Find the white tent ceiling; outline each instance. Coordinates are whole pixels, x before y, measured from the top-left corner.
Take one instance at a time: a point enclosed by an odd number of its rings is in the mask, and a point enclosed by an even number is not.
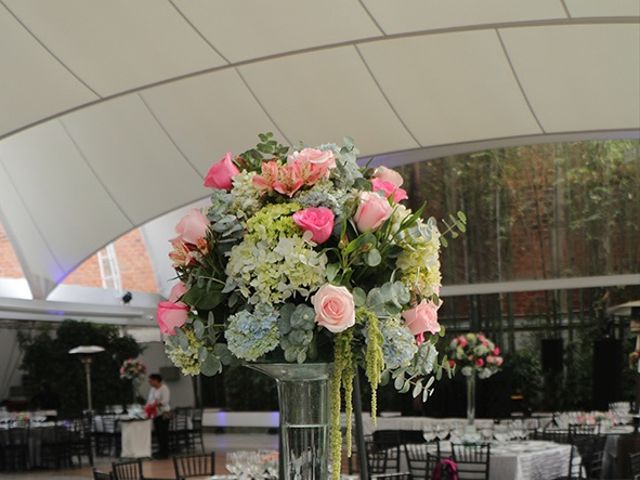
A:
[[[256,132],[273,131],[290,143],[340,141],[345,133],[355,138],[365,156],[382,156],[396,163],[493,145],[568,139],[637,136],[640,129],[640,0],[460,0],[452,3],[433,0],[353,0],[206,1],[202,0],[0,0],[0,219],[11,237],[34,297],[43,298],[84,259],[131,228],[207,195],[201,180],[212,161],[228,150],[239,151],[254,143]]]

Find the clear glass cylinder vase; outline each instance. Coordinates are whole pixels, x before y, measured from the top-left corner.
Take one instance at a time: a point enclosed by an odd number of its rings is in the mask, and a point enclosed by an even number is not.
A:
[[[474,426],[475,421],[476,397],[476,377],[475,372],[470,375],[466,376],[467,407],[466,413],[467,419],[467,426],[472,429]]]
[[[328,475],[329,409],[328,384],[332,366],[325,363],[313,364],[254,364],[249,367],[270,376],[276,380],[279,401],[281,446],[280,451],[280,480],[326,480]]]

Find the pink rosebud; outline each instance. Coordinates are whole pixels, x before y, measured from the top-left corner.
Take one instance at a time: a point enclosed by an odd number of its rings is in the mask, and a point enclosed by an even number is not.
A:
[[[311,299],[316,315],[315,320],[318,324],[333,333],[339,333],[351,327],[355,324],[355,307],[352,295],[346,287],[324,284]]]
[[[422,332],[415,336],[416,343],[417,345],[421,345],[423,344],[425,340],[424,333]]]
[[[482,358],[478,358],[475,363],[477,367],[483,367],[485,362],[484,361]]]
[[[449,359],[448,362],[450,368],[454,368],[456,365],[456,364],[455,360],[451,359]]]
[[[354,216],[354,220],[359,231],[363,233],[377,230],[392,214],[392,209],[387,199],[373,192],[362,192],[359,197],[360,203]]]
[[[411,309],[402,312],[402,316],[405,320],[405,324],[414,336],[425,332],[429,332],[433,335],[437,334],[440,330],[440,324],[438,323],[437,310],[440,307],[431,301],[423,300],[420,303]]]
[[[188,214],[183,217],[175,227],[175,231],[184,242],[195,245],[204,238],[206,237],[208,230],[209,232],[210,223],[206,216],[202,212],[201,210],[193,208]]]
[[[206,187],[226,190],[230,190],[233,187],[232,180],[234,176],[240,173],[239,170],[233,162],[233,156],[231,152],[227,152],[225,156],[219,161],[213,164],[209,170],[205,178],[204,185]]]
[[[373,191],[379,191],[384,193],[387,198],[391,197],[395,203],[397,203],[408,198],[407,192],[404,189],[397,187],[390,182],[385,181],[377,178],[374,178],[371,182]]]
[[[463,348],[467,346],[468,345],[468,341],[467,340],[464,336],[460,336],[459,339],[459,345]]]
[[[402,176],[396,171],[383,166],[379,166],[375,171],[373,177],[380,180],[391,183],[394,187],[398,188],[402,186],[403,182]]]
[[[174,285],[170,291],[169,296],[169,301],[171,302],[178,303],[181,298],[187,291],[187,289],[183,282],[179,282]]]
[[[499,347],[497,346],[493,349],[492,353],[495,357],[496,356],[500,355],[501,351]]]
[[[303,231],[312,233],[311,239],[317,244],[321,244],[327,241],[331,235],[334,225],[334,214],[329,208],[323,207],[307,208],[293,214],[293,218],[295,222]]]
[[[157,322],[160,329],[161,333],[169,335],[175,335],[175,328],[180,327],[187,321],[188,315],[188,307],[181,303],[176,303],[168,301],[163,301],[158,304],[157,311]]]
[[[295,151],[290,155],[288,157],[288,163],[291,163],[295,161],[299,161],[306,162],[329,169],[334,168],[336,164],[334,155],[332,151],[325,151],[313,148],[305,148],[300,151]]]

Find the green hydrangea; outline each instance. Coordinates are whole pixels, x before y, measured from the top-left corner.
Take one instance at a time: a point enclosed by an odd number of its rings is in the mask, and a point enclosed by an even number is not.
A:
[[[196,376],[201,373],[200,366],[200,351],[204,346],[203,342],[198,339],[193,331],[189,329],[184,329],[181,331],[185,334],[174,339],[166,344],[165,350],[172,363],[179,368],[184,375]]]
[[[229,350],[237,357],[249,361],[254,361],[275,349],[279,343],[278,319],[280,315],[268,305],[258,304],[253,313],[247,310],[242,311],[229,317],[229,323],[225,335]]]
[[[249,172],[243,171],[233,177],[233,188],[231,192],[231,200],[230,205],[231,209],[240,220],[244,222],[260,209],[262,204],[261,199],[261,192],[257,189],[253,183],[253,177],[257,174],[254,172]]]
[[[253,304],[264,303],[271,305],[284,302],[296,293],[306,298],[324,283],[327,258],[323,253],[316,252],[310,244],[302,238],[301,232],[290,215],[301,208],[296,202],[270,205],[260,210],[247,223],[247,233],[242,242],[232,248],[226,269],[227,279],[225,291],[238,291]]]
[[[438,293],[441,283],[441,277],[439,256],[440,246],[440,233],[434,220],[430,219],[426,223],[420,220],[412,227],[401,232],[397,241],[404,249],[397,258],[396,265],[400,270],[402,282],[409,287],[412,292],[416,293],[421,297],[429,297]]]

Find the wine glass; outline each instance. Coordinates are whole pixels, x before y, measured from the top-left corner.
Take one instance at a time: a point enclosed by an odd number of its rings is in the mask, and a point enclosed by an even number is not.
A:
[[[424,438],[426,442],[430,443],[436,438],[436,434],[432,426],[426,426],[423,430],[423,438]]]

